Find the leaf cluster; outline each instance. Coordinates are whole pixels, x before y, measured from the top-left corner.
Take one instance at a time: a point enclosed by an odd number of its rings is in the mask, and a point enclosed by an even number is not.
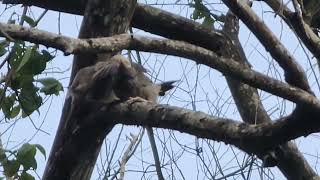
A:
[[[17,117],[21,112],[23,118],[29,116],[35,111],[37,111],[42,104],[43,100],[40,94],[41,92],[45,95],[59,95],[59,92],[64,90],[61,84],[58,80],[51,78],[38,78],[36,77],[45,70],[47,63],[53,59],[53,56],[48,51],[44,50],[40,51],[38,45],[26,45],[25,42],[15,42],[11,48],[7,58],[8,64],[8,72],[6,76],[2,77],[1,83],[5,85],[0,90],[1,98],[0,107],[6,118],[11,119]],[[9,44],[4,41],[0,42],[0,55],[4,56],[7,52],[6,48],[9,48]],[[37,86],[41,83],[41,87]]]
[[[208,27],[212,27],[215,20],[211,15],[211,13],[209,9],[204,5],[202,0],[193,0],[193,2],[188,5],[193,8],[194,8],[193,14],[191,16],[192,19],[195,20],[201,19],[204,18],[202,25],[203,23],[203,25]]]
[[[17,150],[13,151],[9,151],[2,149],[0,149],[0,162],[3,167],[4,173],[4,174],[7,178],[12,177],[15,179],[24,180],[34,180],[35,178],[27,171],[32,170],[36,170],[37,168],[37,163],[35,157],[37,150],[46,158],[46,154],[45,150],[41,145],[37,144],[33,144],[25,143]]]

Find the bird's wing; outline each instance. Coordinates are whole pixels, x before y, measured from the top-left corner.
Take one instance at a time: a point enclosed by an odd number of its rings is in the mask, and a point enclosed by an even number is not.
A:
[[[92,82],[91,79],[95,71],[93,66],[88,66],[90,67],[86,67],[79,70],[76,75],[71,85],[69,90],[73,93],[80,94],[78,95],[82,96],[86,95]]]
[[[92,81],[91,92],[90,96],[95,99],[100,99],[111,98],[108,96],[113,96],[114,92],[113,93],[113,88],[114,84],[117,79],[118,71],[119,73],[119,68],[120,64],[118,62],[114,61],[112,62],[98,62],[95,66],[95,70],[96,70],[92,77]],[[110,101],[112,100],[107,100]]]

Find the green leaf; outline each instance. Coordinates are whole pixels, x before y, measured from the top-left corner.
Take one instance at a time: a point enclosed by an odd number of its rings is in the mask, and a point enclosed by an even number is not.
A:
[[[38,26],[37,25],[37,24],[31,17],[24,15],[23,14],[22,19],[26,22],[32,27]]]
[[[41,73],[45,70],[47,61],[49,61],[54,57],[52,56],[51,56],[49,52],[43,50],[41,53],[36,49],[38,49],[38,45],[33,45],[35,46],[31,47],[24,48],[23,44],[15,43],[12,49],[13,53],[13,54],[10,60],[10,64],[15,70],[16,68],[17,73],[21,75],[36,75]]]
[[[1,107],[4,114],[6,118],[10,119],[11,113],[14,103],[16,99],[16,98],[15,94],[11,94],[11,95],[4,98],[2,104],[1,102]]]
[[[13,69],[17,69],[20,64],[21,61],[25,50],[26,49],[22,46],[25,46],[21,43],[18,42],[14,43],[13,48],[12,46],[11,53],[12,51],[9,63]]]
[[[17,156],[17,161],[24,167],[24,171],[26,171],[30,169],[30,168],[37,169],[37,163],[35,159],[36,151],[36,147],[37,146],[26,143],[27,144],[22,145],[18,151]]]
[[[18,106],[14,106],[10,112],[10,116],[8,117],[11,119],[16,117],[17,115],[18,117],[18,113],[19,114],[21,109],[20,105],[16,105]]]
[[[20,177],[19,180],[35,180],[35,178],[30,174],[26,172],[22,172]]]
[[[192,14],[191,18],[195,20],[204,18],[204,20],[202,24],[205,26],[212,27],[213,23],[214,23],[214,19],[211,17],[210,10],[203,4],[202,0],[194,0],[194,3],[190,3],[189,6],[193,8],[194,8],[193,14]]]
[[[34,80],[33,75],[23,74],[16,74],[15,78],[12,81],[10,85],[10,87],[16,90],[19,89],[26,87],[32,86],[31,85]]]
[[[36,80],[36,81],[41,83],[43,86],[40,90],[40,92],[42,92],[46,95],[50,95],[52,94],[59,95],[59,92],[62,91],[63,91],[63,87],[61,83],[57,80],[53,78],[44,78],[40,79]]]
[[[49,58],[47,54],[45,55],[42,54],[37,51],[38,46],[36,45],[31,48],[32,49],[28,48],[27,49],[19,66],[17,72],[18,70],[20,74],[27,75],[36,75],[41,73],[45,70],[46,66],[46,63],[48,59]]]
[[[51,55],[48,51],[44,50],[40,51],[42,52],[42,55],[46,62],[47,62],[53,59],[55,57]]]
[[[15,175],[18,171],[20,167],[20,163],[16,160],[6,160],[8,161],[4,161],[2,164],[4,169],[4,174],[9,177],[11,177]]]
[[[31,70],[32,68],[32,73],[35,75],[42,73],[45,69],[46,68],[46,64],[47,60],[46,57],[41,54],[37,51],[36,51],[33,56],[32,59],[30,66]]]
[[[17,69],[15,70],[18,72],[29,62],[31,58],[30,58],[32,54],[33,49],[31,48],[27,48],[26,51],[25,51],[21,61]]]
[[[7,161],[7,157],[5,153],[4,149],[1,148],[0,151],[0,162],[3,163],[6,159]]]
[[[35,144],[36,148],[41,152],[41,155],[42,153],[46,160],[46,152],[44,148],[42,148],[44,147],[39,144]]]
[[[33,83],[31,83],[30,86],[22,88],[18,98],[22,111],[22,116],[23,118],[31,114],[41,106],[42,102],[42,97],[37,94],[38,88],[33,85]]]
[[[0,43],[0,57],[4,55],[7,51],[6,48],[9,44],[8,41],[4,40],[1,40]]]
[[[202,24],[203,25],[207,27],[212,27],[214,22],[214,19],[209,16],[210,17],[205,17],[205,18]]]

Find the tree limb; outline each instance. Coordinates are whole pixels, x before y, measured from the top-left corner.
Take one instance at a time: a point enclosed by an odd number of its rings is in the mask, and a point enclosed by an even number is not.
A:
[[[217,141],[221,141],[238,147],[248,153],[260,154],[278,145],[301,136],[305,136],[320,130],[320,121],[304,120],[297,120],[289,116],[278,120],[272,123],[266,123],[254,125],[243,123],[230,119],[211,116],[201,112],[195,112],[190,110],[172,106],[155,104],[147,101],[140,101],[134,102],[128,101],[121,103],[115,104],[111,106],[105,105],[95,101],[87,101],[87,107],[94,105],[96,110],[87,116],[85,121],[79,129],[87,127],[98,126],[103,127],[105,123],[113,123],[118,124],[148,126],[175,130],[193,135],[200,138],[205,138]],[[92,118],[97,119],[96,121],[92,121]],[[73,133],[77,134],[77,130]]]
[[[288,142],[275,148],[276,150],[266,152],[262,160],[264,166],[272,166],[276,165],[281,171],[288,179],[296,179],[307,180],[312,179],[318,175],[315,172],[303,156],[299,151],[295,144],[291,142]],[[268,115],[263,105],[256,89],[233,78],[226,77],[229,87],[243,121],[250,124],[269,123],[272,121]],[[240,63],[249,68],[251,68],[246,57],[241,44],[238,38],[239,29],[240,27],[238,18],[229,11],[226,16],[224,25],[223,29],[233,42],[234,46],[230,45],[224,48],[226,52],[226,57],[234,57],[233,59],[238,61]]]
[[[302,104],[314,109],[316,111],[320,111],[320,103],[314,96],[299,88],[293,87],[287,84],[269,77],[245,67],[237,62],[231,59],[220,57],[211,51],[185,42],[172,40],[163,39],[147,38],[139,36],[135,36],[126,34],[118,35],[111,37],[87,39],[78,39],[57,35],[43,31],[14,25],[8,25],[0,23],[0,27],[7,32],[10,36],[35,43],[41,44],[59,49],[63,51],[67,54],[76,53],[89,53],[116,52],[125,49],[144,51],[149,52],[162,53],[170,55],[178,56],[194,60],[197,64],[204,64],[218,70],[224,74],[242,81],[250,85],[294,102],[298,104]]]
[[[112,123],[104,127],[104,131],[96,131],[96,128],[91,128],[89,127],[80,132],[82,133],[74,135],[74,131],[79,125],[80,127],[83,120],[76,112],[77,109],[82,109],[83,104],[78,99],[67,97],[63,109],[59,125],[43,177],[44,180],[69,179],[86,180],[90,178],[104,139],[108,133],[112,130],[113,126]],[[136,4],[136,0],[89,0],[85,7],[86,8],[79,35],[79,38],[100,37],[111,36],[115,34],[125,33],[128,29]],[[86,53],[75,54],[69,85],[71,84],[75,75],[79,69],[93,64],[98,61],[105,61],[113,55],[109,52],[106,52],[98,54]],[[90,113],[86,108],[83,112]]]
[[[289,26],[293,28],[293,29],[297,34],[298,36],[303,42],[306,46],[318,60],[319,63],[320,61],[320,46],[319,41],[320,41],[319,37],[315,34],[310,26],[303,21],[303,19],[299,18],[297,13],[292,12],[284,3],[279,0],[262,0],[271,7],[275,12],[279,12],[278,14]]]
[[[183,40],[199,46],[204,47],[213,51],[219,54],[221,50],[222,44],[224,44],[226,40],[222,32],[216,31],[210,28],[205,27],[198,23],[186,18],[151,6],[138,3],[135,10],[132,21],[132,26],[139,29],[168,38],[178,40]],[[84,15],[84,11],[86,4],[87,0],[70,0],[66,1],[62,0],[54,0],[56,1],[48,0],[3,0],[3,4],[22,4],[30,6],[37,6],[46,9],[75,14],[80,15]],[[197,34],[197,36],[190,36],[190,34]]]
[[[302,67],[297,63],[295,59],[272,32],[255,13],[245,1],[223,0],[223,1],[246,25],[255,35],[271,55],[278,63],[281,66],[285,73],[285,78],[288,83],[294,86],[299,87],[309,92],[312,92],[310,88],[308,83],[307,78]]]
[[[225,41],[221,33],[215,33],[211,30],[200,26],[195,23],[191,23],[190,20],[178,16],[146,5],[138,5],[133,18],[133,26],[150,32],[170,38],[187,41],[213,50],[219,54],[221,48]],[[305,90],[311,92],[310,88],[303,70],[300,65],[296,63],[294,58],[266,26],[250,8],[247,4],[241,1],[225,0],[223,2],[242,20],[252,31],[271,54],[274,59],[278,62],[280,66],[284,69],[287,82],[292,84]],[[3,0],[3,3],[33,5],[48,9],[57,10],[57,11],[83,15],[86,0],[79,1],[71,0],[67,2],[60,0],[55,1],[45,0]],[[188,35],[193,33],[197,31],[197,38]],[[211,49],[208,43],[213,43]],[[191,28],[191,32],[187,30]]]

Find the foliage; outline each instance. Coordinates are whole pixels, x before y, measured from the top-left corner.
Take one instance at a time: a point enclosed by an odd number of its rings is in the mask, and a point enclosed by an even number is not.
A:
[[[14,177],[14,179],[25,180],[31,180],[36,179],[28,172],[31,170],[36,170],[37,168],[37,161],[36,163],[35,157],[37,150],[46,158],[46,153],[44,149],[41,145],[37,144],[33,144],[25,143],[19,149],[14,151],[10,151],[2,149],[0,149],[0,162],[3,167],[5,177]]]
[[[189,7],[193,8],[194,10],[191,16],[191,19],[196,20],[198,20],[203,19],[202,24],[203,25],[210,28],[213,27],[214,23],[219,21],[220,22],[224,22],[225,16],[223,15],[217,15],[212,13],[212,11],[204,5],[203,0],[194,0],[189,3]]]
[[[8,72],[6,76],[2,78],[1,82],[4,88],[0,88],[1,98],[2,99],[0,107],[7,119],[11,119],[17,117],[21,112],[23,118],[29,116],[35,111],[37,111],[42,104],[42,97],[40,93],[47,95],[59,95],[59,92],[64,90],[61,84],[58,80],[51,78],[38,78],[36,77],[44,71],[48,62],[54,58],[47,50],[40,51],[38,45],[26,45],[25,42],[15,42],[11,48],[11,50],[8,54]],[[0,44],[0,55],[4,56],[10,44],[6,41],[2,41]],[[37,86],[41,84],[41,87]],[[10,88],[10,91],[7,89]]]

